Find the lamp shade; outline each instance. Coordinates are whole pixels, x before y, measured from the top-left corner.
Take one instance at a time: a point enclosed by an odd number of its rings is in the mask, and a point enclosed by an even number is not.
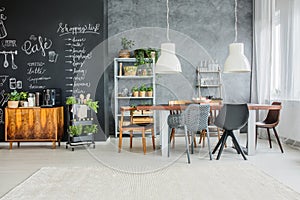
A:
[[[236,73],[249,72],[251,71],[249,62],[247,58],[244,54],[244,44],[242,43],[231,43],[229,46],[229,55],[226,60],[224,66],[224,73]]]
[[[181,67],[179,60],[175,54],[175,44],[173,43],[162,43],[161,46],[161,55],[158,59],[156,65],[155,72],[158,73],[166,74],[182,72]]]

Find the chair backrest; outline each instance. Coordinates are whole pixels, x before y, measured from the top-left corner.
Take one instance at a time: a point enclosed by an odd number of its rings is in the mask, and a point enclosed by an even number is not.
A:
[[[184,119],[184,123],[186,126],[188,131],[200,131],[208,128],[208,119],[210,112],[210,105],[206,104],[201,105],[199,104],[190,104],[183,113]]]
[[[264,123],[269,124],[275,124],[273,123],[277,124],[276,123],[278,124],[279,122],[280,110],[269,110],[267,116],[264,121]],[[273,102],[272,105],[281,105],[281,102]]]
[[[167,120],[168,124],[169,127],[172,128],[180,128],[184,126],[184,122],[182,113],[178,114],[173,114],[169,115]]]
[[[249,115],[249,112],[247,104],[224,104],[215,120],[215,125],[223,129],[228,130],[237,130],[241,128],[247,123]]]
[[[170,100],[169,102],[168,100],[168,105],[182,105],[189,104],[192,102],[189,100]],[[170,110],[170,113],[171,115],[176,114],[180,114],[181,112],[181,110]]]

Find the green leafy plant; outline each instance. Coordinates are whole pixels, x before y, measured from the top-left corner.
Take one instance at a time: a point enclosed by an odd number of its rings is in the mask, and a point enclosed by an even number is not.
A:
[[[27,101],[28,96],[28,92],[26,92],[22,91],[21,93],[20,91],[20,100],[25,101]]]
[[[147,86],[146,88],[145,84],[142,84],[139,89],[139,91],[147,91]]]
[[[68,132],[70,135],[72,137],[81,135],[83,127],[81,126],[83,125],[79,125],[75,126],[69,126],[68,131]]]
[[[139,90],[139,88],[137,86],[133,86],[135,87],[132,87],[131,91],[134,92],[140,91]]]
[[[135,65],[136,66],[145,64],[145,50],[143,49],[137,49],[134,51],[136,60]]]
[[[98,105],[98,101],[92,101],[92,99],[90,99],[86,101],[86,105],[90,107],[96,114],[98,111],[99,106]]]
[[[20,93],[15,90],[11,92],[7,95],[9,96],[8,99],[10,101],[19,101],[20,99]]]
[[[148,86],[150,87],[147,87],[147,91],[153,91],[153,87],[152,86]]]
[[[128,49],[132,48],[135,44],[136,43],[132,40],[128,40],[126,37],[122,37],[121,40],[121,44],[123,49]]]
[[[67,97],[66,101],[66,105],[72,105],[77,103],[77,101],[75,97],[74,96],[70,96],[68,97]]]
[[[145,52],[147,56],[148,59],[149,57],[149,62],[152,63],[152,59],[151,52],[154,52],[155,54],[155,64],[157,62],[158,58],[158,56],[159,50],[158,50],[154,48],[147,48],[149,49],[145,49]]]
[[[91,134],[97,133],[98,129],[97,125],[95,124],[91,124],[93,125],[88,125],[84,126],[84,133],[88,134],[89,133],[93,133]]]

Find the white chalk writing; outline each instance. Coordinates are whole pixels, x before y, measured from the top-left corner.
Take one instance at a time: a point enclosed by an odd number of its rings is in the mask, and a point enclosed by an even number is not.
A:
[[[95,34],[101,34],[98,32],[100,29],[100,24],[98,24],[98,23],[94,25],[92,24],[82,25],[74,26],[70,26],[67,24],[59,23],[58,25],[57,34],[58,32],[60,37],[61,36],[68,34],[76,35],[79,34],[84,34],[88,33]]]
[[[25,41],[23,45],[22,44],[21,49],[28,55],[35,54],[33,53],[41,52],[41,55],[45,57],[46,55],[46,50],[50,49],[52,45],[52,40],[45,37],[40,36],[36,37],[35,35],[31,35],[29,39]]]

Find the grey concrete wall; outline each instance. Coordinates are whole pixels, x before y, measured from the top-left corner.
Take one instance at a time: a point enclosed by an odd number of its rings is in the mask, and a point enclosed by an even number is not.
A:
[[[223,69],[223,64],[228,54],[228,45],[234,41],[234,0],[169,0],[170,14],[169,13],[170,35],[170,40],[176,44],[176,52],[181,61],[183,73],[174,75],[161,75],[157,76],[157,103],[166,103],[170,99],[190,99],[196,95],[196,79],[195,68],[199,65],[201,60],[217,59]],[[108,41],[109,53],[109,58],[117,57],[120,49],[120,38],[124,36],[137,42],[134,48],[143,47],[150,47],[159,48],[161,43],[166,41],[166,1],[156,0],[108,0],[108,38],[114,38]],[[250,73],[244,74],[222,74],[224,94],[223,95],[225,102],[249,102],[250,96]],[[252,50],[252,0],[238,0],[238,42],[243,42],[245,45],[245,53],[251,64]],[[113,71],[111,66],[108,70],[110,75],[111,87],[113,90]]]

